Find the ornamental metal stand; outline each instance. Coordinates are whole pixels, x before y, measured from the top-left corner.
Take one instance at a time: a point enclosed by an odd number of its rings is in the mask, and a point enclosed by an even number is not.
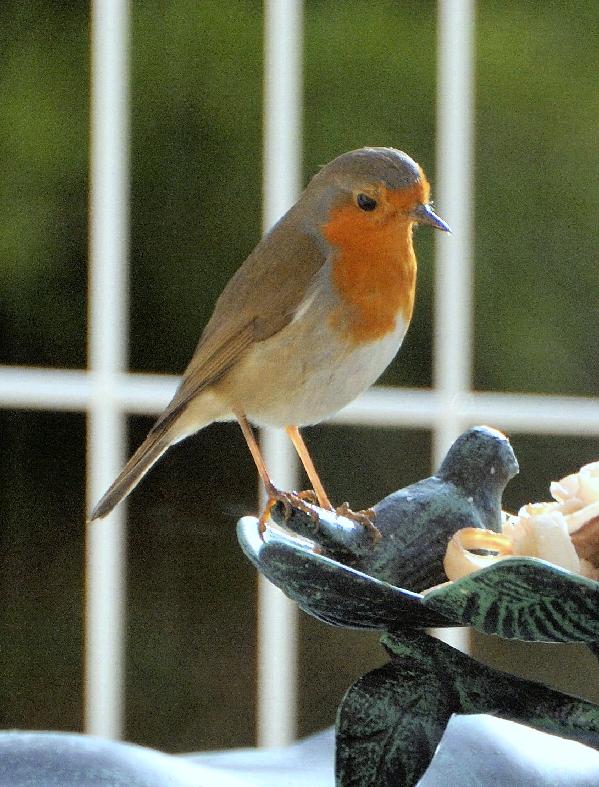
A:
[[[508,482],[519,470],[509,440],[494,430],[476,426],[457,439],[436,474],[390,495],[375,506],[375,529],[307,504],[300,509],[279,503],[270,514],[277,525],[260,535],[256,518],[245,517],[238,523],[238,538],[245,553],[255,566],[309,614],[334,626],[383,630],[382,644],[389,656],[388,664],[361,677],[348,689],[339,706],[336,728],[336,780],[341,787],[415,785],[428,766],[452,714],[491,714],[599,748],[599,706],[485,666],[425,633],[428,627],[469,626],[504,638],[544,642],[583,642],[599,657],[599,583],[535,558],[509,558],[448,584],[442,563],[449,539],[464,526],[501,530],[501,497]]]

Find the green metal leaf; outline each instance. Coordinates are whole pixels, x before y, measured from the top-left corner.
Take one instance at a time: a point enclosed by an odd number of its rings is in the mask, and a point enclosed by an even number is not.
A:
[[[595,748],[599,748],[599,706],[486,666],[442,642],[421,632],[403,631],[384,635],[381,641],[390,656],[390,663],[365,675],[355,682],[343,699],[338,713],[336,774],[338,787],[408,787],[417,783],[430,761],[452,714],[489,714],[518,722],[548,733],[579,741]]]
[[[599,642],[599,583],[535,558],[508,558],[472,574],[437,588],[426,595],[423,602],[425,606],[442,614],[459,624],[471,626],[480,631],[509,639],[551,642]]]

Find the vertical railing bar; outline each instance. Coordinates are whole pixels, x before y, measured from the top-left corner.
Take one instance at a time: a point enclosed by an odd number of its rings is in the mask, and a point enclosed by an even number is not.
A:
[[[436,246],[434,364],[434,387],[441,396],[443,412],[433,432],[433,463],[437,467],[451,443],[464,428],[455,406],[458,396],[471,390],[472,350],[472,250],[474,67],[474,0],[438,0],[437,69],[437,157],[435,191],[440,212],[452,228],[453,237],[437,237]],[[468,634],[456,629],[451,642],[461,648],[468,647]]]
[[[128,250],[128,140],[129,136],[128,93],[129,0],[94,0],[91,9],[90,232],[89,313],[88,362],[91,375],[92,392],[88,415],[87,502],[89,509],[113,479],[124,461],[125,424],[124,414],[115,395],[116,376],[126,368],[128,288],[127,264]],[[124,506],[105,519],[88,526],[86,536],[85,698],[85,728],[88,733],[114,738],[121,738],[123,727],[124,538]]]
[[[264,17],[263,228],[267,231],[295,201],[300,191],[301,173],[302,53],[302,0],[264,0]],[[295,605],[264,578],[260,576],[258,610],[258,683],[257,738],[260,746],[284,745],[295,738],[297,708],[297,611]],[[285,434],[279,430],[266,429],[262,431],[261,442],[266,463],[276,483],[283,488],[297,488],[297,462]]]

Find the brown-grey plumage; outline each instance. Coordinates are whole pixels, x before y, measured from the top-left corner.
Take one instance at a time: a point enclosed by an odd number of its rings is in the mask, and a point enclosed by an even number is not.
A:
[[[327,334],[329,314],[341,301],[331,282],[330,268],[335,251],[321,231],[335,208],[354,203],[356,191],[399,190],[413,187],[425,178],[418,165],[405,154],[390,148],[366,148],[341,155],[316,174],[297,202],[260,242],[224,288],[173,399],[91,514],[91,520],[107,515],[133,488],[169,446],[212,422],[248,415],[254,422],[281,425],[316,422],[349,401],[374,381],[394,355],[408,326],[399,323],[395,335],[387,342],[377,368],[356,377],[355,392],[348,383],[332,401],[315,401],[313,422],[308,398],[309,376],[320,370],[322,379],[315,378],[315,390],[309,394],[313,399],[327,397],[323,375],[333,368],[340,353],[344,366],[340,373],[347,377],[350,349],[339,349]],[[427,211],[420,218],[407,213],[403,218],[410,231],[415,220],[446,228],[425,203],[412,206]],[[280,394],[269,386],[268,376],[280,378]],[[305,353],[305,361],[297,368],[287,362]],[[290,366],[288,380],[278,372]],[[294,397],[299,400],[294,410]]]
[[[142,444],[132,456],[114,482],[92,511],[91,520],[103,517],[128,494],[173,441],[168,440],[169,429],[193,399],[209,386],[219,380],[252,343],[267,339],[288,324],[310,281],[323,264],[324,258],[312,237],[301,230],[290,211],[261,241],[229,281],[216,303],[213,314],[202,334],[191,360],[184,372],[182,380],[172,400],[159,418]],[[260,301],[256,302],[256,293],[260,293]]]

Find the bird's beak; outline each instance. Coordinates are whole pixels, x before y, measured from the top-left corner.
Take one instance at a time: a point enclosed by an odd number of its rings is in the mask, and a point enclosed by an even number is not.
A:
[[[409,214],[417,223],[428,225],[445,232],[451,232],[450,228],[440,217],[436,215],[430,205],[422,203],[416,206]]]

